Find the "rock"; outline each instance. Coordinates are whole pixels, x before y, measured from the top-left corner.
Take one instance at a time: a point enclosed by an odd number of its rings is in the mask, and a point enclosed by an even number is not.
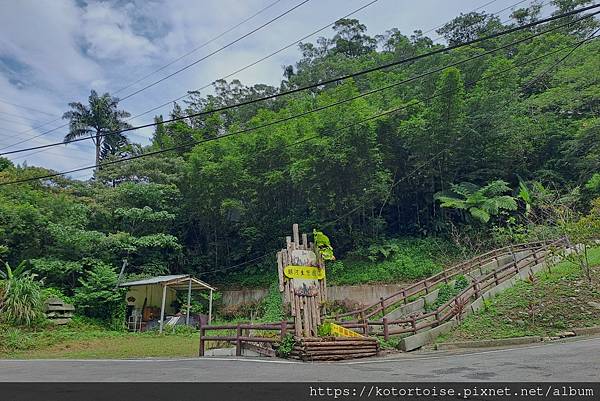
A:
[[[557,333],[557,336],[561,338],[577,336],[575,335],[577,334],[571,331],[565,331],[563,332]]]
[[[543,337],[542,341],[547,342],[547,341],[551,341],[551,337]]]
[[[551,339],[549,340],[558,340],[561,338],[557,336],[553,336],[549,338]]]
[[[515,320],[515,322],[514,320],[515,324],[520,325],[525,325],[525,322],[522,320]]]

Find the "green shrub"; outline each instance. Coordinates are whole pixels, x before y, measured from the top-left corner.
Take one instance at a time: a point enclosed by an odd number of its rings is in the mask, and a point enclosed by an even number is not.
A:
[[[69,304],[73,304],[73,300],[72,297],[70,297],[64,294],[60,289],[53,287],[47,287],[42,289],[42,301],[44,302],[49,299],[54,298],[60,299],[62,301]]]
[[[332,284],[347,285],[366,283],[384,282],[389,283],[422,279],[441,271],[443,265],[455,256],[457,250],[447,242],[435,239],[394,239],[380,242],[357,250],[348,254],[344,260],[327,264],[328,282]]]
[[[111,266],[101,262],[97,262],[89,272],[83,277],[79,279],[80,286],[75,291],[75,295],[74,299],[77,310],[86,316],[99,319],[105,322],[117,321],[116,325],[122,325],[124,320],[125,304],[123,300],[124,296],[124,290],[116,288],[117,278],[117,274]]]
[[[293,349],[295,342],[294,338],[292,334],[287,334],[280,343],[277,349],[277,356],[281,357],[282,358],[287,358],[290,354]]]
[[[323,337],[330,336],[332,332],[332,326],[330,322],[324,322],[322,325],[318,326],[317,331],[318,336]]]
[[[377,337],[377,340],[381,349],[399,349],[400,341],[401,343],[401,338],[399,337],[390,337],[387,341],[385,340],[381,337]]]
[[[457,292],[457,293],[463,290],[469,286],[470,284],[468,279],[463,275],[458,275],[455,279],[454,287]]]
[[[283,307],[282,299],[279,290],[278,282],[275,281],[270,285],[268,295],[263,299],[262,304],[263,312],[261,320],[269,322],[273,322],[280,321],[284,318]]]
[[[430,311],[434,310],[443,305],[450,300],[456,296],[466,288],[470,285],[469,280],[464,275],[460,275],[455,278],[454,284],[443,284],[439,287],[439,291],[435,302],[430,305],[426,304],[425,309],[426,311]]]
[[[24,265],[22,264],[13,271],[8,264],[5,264],[6,270],[3,274],[4,280],[0,280],[0,312],[2,319],[11,324],[20,325],[30,325],[35,321],[43,317],[42,310],[42,289],[41,284],[36,275],[30,273],[24,270]]]

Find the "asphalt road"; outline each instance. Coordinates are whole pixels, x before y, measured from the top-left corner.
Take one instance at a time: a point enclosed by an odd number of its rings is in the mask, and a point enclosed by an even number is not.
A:
[[[588,338],[572,341],[508,349],[454,353],[420,353],[402,354],[391,357],[333,363],[306,363],[267,359],[236,359],[214,358],[169,360],[163,359],[127,360],[0,360],[0,381],[30,382],[35,381],[61,382],[66,381],[194,381],[303,381],[307,382],[326,381],[521,381],[600,381],[600,338]]]

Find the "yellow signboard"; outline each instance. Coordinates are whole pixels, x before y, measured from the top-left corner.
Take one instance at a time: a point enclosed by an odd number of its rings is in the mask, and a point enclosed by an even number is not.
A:
[[[343,327],[334,323],[330,323],[331,325],[331,332],[334,336],[339,337],[365,337],[360,334],[352,330]]]
[[[304,279],[309,279],[320,280],[325,278],[325,270],[321,268],[317,267],[309,266],[301,266],[289,265],[284,268],[284,272],[285,276],[289,278]]]

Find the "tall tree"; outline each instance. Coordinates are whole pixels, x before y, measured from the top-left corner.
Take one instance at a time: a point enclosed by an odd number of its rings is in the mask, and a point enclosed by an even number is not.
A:
[[[91,137],[95,147],[95,161],[97,165],[104,159],[116,153],[117,151],[128,143],[126,136],[118,131],[131,127],[132,126],[123,120],[131,115],[130,113],[118,109],[119,98],[110,96],[109,92],[99,96],[95,90],[91,90],[87,105],[77,102],[68,103],[72,110],[68,111],[63,114],[63,119],[69,119],[69,132],[64,139],[65,142],[78,138],[87,136]]]

